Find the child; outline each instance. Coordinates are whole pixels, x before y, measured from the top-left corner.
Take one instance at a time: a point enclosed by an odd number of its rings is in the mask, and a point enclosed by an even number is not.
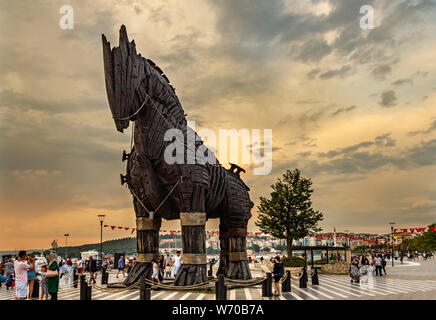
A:
[[[48,294],[47,277],[46,279],[47,271],[47,264],[43,264],[41,267],[41,295],[40,300],[44,300],[44,296],[45,296],[45,300],[48,300]]]
[[[361,266],[360,271],[360,276],[361,274],[360,281],[360,282],[364,284],[368,283],[368,278],[370,271],[369,261],[366,259],[364,259],[363,266]]]
[[[373,276],[375,275],[375,264],[376,263],[372,262],[369,270],[370,271],[370,275]]]

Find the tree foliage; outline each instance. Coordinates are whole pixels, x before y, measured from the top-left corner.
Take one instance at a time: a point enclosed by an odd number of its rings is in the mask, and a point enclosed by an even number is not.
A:
[[[413,251],[417,251],[421,252],[425,251],[430,252],[436,251],[436,232],[431,229],[436,227],[436,223],[432,223],[434,224],[430,225],[428,230],[421,235],[418,236],[412,239],[403,241],[403,245],[408,245],[410,250]]]
[[[269,199],[260,196],[260,205],[257,207],[260,213],[256,222],[261,231],[280,239],[286,239],[288,255],[291,254],[292,241],[302,238],[313,232],[318,232],[322,230],[317,224],[323,220],[323,214],[319,211],[313,210],[311,198],[313,192],[311,179],[302,177],[299,169],[292,170],[287,170],[283,175],[283,177],[278,179],[276,183],[271,186],[273,190]]]

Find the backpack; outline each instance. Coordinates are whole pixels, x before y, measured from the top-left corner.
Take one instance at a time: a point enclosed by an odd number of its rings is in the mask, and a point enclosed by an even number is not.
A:
[[[387,263],[386,260],[383,259],[382,262],[383,267],[385,267]]]
[[[11,276],[10,278],[6,280],[6,284],[5,282],[6,287],[12,287],[13,283],[13,280]]]

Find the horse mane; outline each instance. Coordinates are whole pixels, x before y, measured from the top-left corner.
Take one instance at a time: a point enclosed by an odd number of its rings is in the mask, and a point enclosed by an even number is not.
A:
[[[184,111],[174,89],[165,73],[150,59],[145,58],[136,52],[136,45],[134,40],[130,41],[128,39],[126,28],[123,24],[119,32],[119,47],[110,48],[110,44],[104,35],[102,35],[103,45],[103,52],[106,86],[108,98],[112,113],[118,129],[121,132],[129,126],[129,120],[134,120],[131,116],[137,111],[147,98],[151,98],[153,104],[166,119],[174,128],[182,128],[186,127],[186,120]]]

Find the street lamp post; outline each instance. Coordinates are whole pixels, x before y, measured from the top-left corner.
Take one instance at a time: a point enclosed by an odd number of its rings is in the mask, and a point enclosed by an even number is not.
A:
[[[100,256],[101,264],[103,259],[102,252],[103,254],[102,249],[102,237],[103,223],[105,216],[106,215],[101,214],[99,215],[98,216],[100,223],[100,230],[101,228],[100,237]]]
[[[349,234],[350,230],[344,230],[346,234],[347,240],[347,247],[350,248]]]
[[[66,233],[64,235],[66,239],[65,246],[65,258],[67,258],[67,239],[70,234]]]
[[[394,266],[394,234],[393,230],[394,228],[395,222],[391,222],[389,223],[391,227],[391,241],[392,247],[391,256],[392,262],[392,266]]]

